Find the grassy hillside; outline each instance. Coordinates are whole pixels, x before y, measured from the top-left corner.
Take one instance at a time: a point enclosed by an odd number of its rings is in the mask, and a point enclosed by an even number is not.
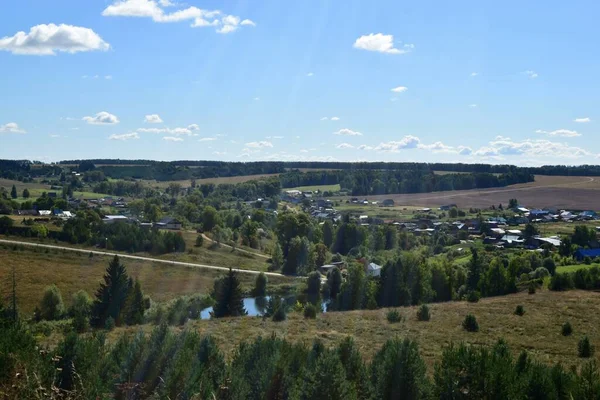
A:
[[[16,270],[18,305],[21,311],[27,314],[32,312],[39,303],[43,295],[44,287],[54,283],[59,287],[66,303],[70,304],[71,295],[82,288],[90,294],[94,294],[111,257],[95,256],[91,258],[84,254],[55,250],[27,249],[13,251],[13,246],[1,245],[0,250],[0,295],[5,299],[11,290],[11,275],[12,265]],[[168,265],[137,260],[122,260],[131,276],[139,278],[144,292],[156,301],[167,301],[182,295],[193,294],[206,294],[212,289],[214,279],[224,272],[209,269]],[[210,258],[210,250],[206,250],[206,260],[216,264],[223,260],[228,250],[213,252]],[[253,287],[255,275],[239,274],[246,291]],[[284,277],[269,277],[269,281],[274,284],[292,283],[293,279]]]
[[[187,328],[195,329],[204,334],[212,334],[229,357],[237,343],[260,336],[276,335],[294,341],[310,343],[315,339],[320,339],[327,345],[333,345],[346,336],[352,336],[357,343],[362,353],[371,358],[387,339],[397,336],[418,339],[423,357],[431,367],[440,357],[443,347],[452,342],[464,342],[480,345],[492,345],[500,338],[504,338],[516,355],[525,349],[538,360],[549,363],[562,362],[563,366],[580,365],[584,360],[577,357],[577,341],[586,333],[594,345],[600,346],[600,314],[589,311],[600,308],[600,297],[596,293],[579,291],[561,292],[540,291],[534,295],[523,293],[508,296],[482,299],[479,303],[451,302],[431,305],[431,319],[428,323],[416,321],[417,306],[398,309],[407,318],[403,323],[389,324],[386,319],[387,308],[381,310],[326,313],[318,316],[317,320],[305,320],[300,314],[290,313],[286,321],[278,323],[254,317],[230,318],[189,322]],[[462,329],[462,322],[467,312],[477,316],[480,327],[479,333],[468,333]],[[568,337],[561,336],[561,324],[568,320],[573,326],[573,334]],[[521,317],[512,314],[519,303],[524,306],[526,313]],[[111,335],[117,335],[126,330],[135,332],[139,327],[116,329]],[[142,329],[151,330],[152,326],[147,325]]]

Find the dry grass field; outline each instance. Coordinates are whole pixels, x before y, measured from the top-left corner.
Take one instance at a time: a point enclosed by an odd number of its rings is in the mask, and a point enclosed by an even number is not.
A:
[[[0,296],[5,299],[11,290],[11,270],[14,265],[16,273],[18,304],[22,312],[31,313],[42,297],[45,286],[56,284],[62,292],[63,298],[68,306],[72,294],[81,289],[86,290],[90,295],[95,292],[111,257],[97,256],[90,258],[84,254],[58,250],[26,249],[14,251],[12,246],[1,246],[0,251]],[[131,276],[139,278],[144,292],[156,301],[167,301],[179,296],[190,294],[206,294],[212,289],[214,279],[224,273],[221,271],[202,268],[187,267],[142,261],[138,260],[124,259],[123,263]],[[245,290],[249,290],[253,287],[255,275],[239,273]],[[285,277],[268,277],[272,284],[292,283],[293,279]],[[213,263],[215,263],[219,253],[213,253]]]
[[[524,349],[538,360],[549,363],[561,362],[564,366],[579,365],[585,361],[577,357],[577,342],[584,335],[588,335],[597,349],[600,344],[600,315],[594,311],[600,307],[600,297],[598,293],[579,291],[559,292],[539,291],[534,296],[526,293],[483,299],[479,303],[456,302],[441,303],[431,305],[431,321],[419,322],[416,318],[417,307],[400,308],[399,311],[407,318],[403,323],[391,324],[386,321],[386,309],[367,311],[335,312],[319,315],[316,320],[306,320],[299,314],[291,312],[285,322],[274,322],[257,317],[229,318],[188,322],[184,329],[194,329],[203,334],[212,334],[227,356],[231,356],[237,343],[275,334],[279,337],[309,344],[315,339],[319,339],[329,346],[335,345],[346,336],[352,336],[368,360],[381,348],[385,341],[396,336],[412,338],[418,340],[422,354],[430,368],[438,360],[444,347],[452,342],[457,343],[464,342],[477,345],[491,345],[501,338],[505,339],[516,356]],[[466,313],[475,314],[480,326],[480,332],[470,333],[463,330],[461,325]],[[561,325],[569,320],[574,330],[570,337],[561,336]],[[135,332],[139,327],[117,329],[110,334],[113,338],[124,331]],[[521,317],[514,315],[516,305],[523,305],[526,313]],[[149,332],[153,326],[147,325],[141,328]]]
[[[595,210],[600,209],[600,178],[588,177],[544,176],[536,175],[535,182],[513,185],[503,188],[494,188],[478,190],[449,191],[429,193],[368,196],[370,201],[381,201],[387,198],[391,198],[395,200],[396,205],[405,205],[435,207],[445,204],[453,203],[462,208],[474,207],[479,208],[485,208],[502,203],[505,206],[511,198],[517,198],[521,204],[530,207],[550,207],[585,210],[590,209]]]

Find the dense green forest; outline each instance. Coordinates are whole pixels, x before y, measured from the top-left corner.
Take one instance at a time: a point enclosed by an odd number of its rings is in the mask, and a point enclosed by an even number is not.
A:
[[[360,169],[305,172],[291,172],[279,175],[279,179],[282,187],[286,188],[302,186],[325,185],[340,184],[341,188],[348,191],[353,195],[368,195],[410,193],[425,193],[434,191],[480,189],[494,187],[501,187],[513,184],[530,182],[534,180],[533,175],[521,170],[514,168],[507,173],[496,175],[487,172],[446,174],[438,175],[429,169],[399,170],[382,170]]]

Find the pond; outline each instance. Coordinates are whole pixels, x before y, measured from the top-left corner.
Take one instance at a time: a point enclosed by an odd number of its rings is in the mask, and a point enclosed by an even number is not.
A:
[[[251,297],[243,298],[243,304],[248,316],[260,316],[264,315],[270,296],[264,297]],[[210,314],[213,310],[212,306],[202,310],[200,314],[200,319],[210,319]],[[291,307],[296,301],[296,296],[289,296],[284,298],[284,301]],[[328,302],[322,301],[322,309],[325,313],[327,306]]]

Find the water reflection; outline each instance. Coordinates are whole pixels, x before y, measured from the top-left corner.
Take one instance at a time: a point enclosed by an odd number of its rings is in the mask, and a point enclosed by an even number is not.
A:
[[[267,296],[265,297],[251,297],[243,298],[243,304],[248,316],[261,316],[265,314],[268,302],[271,297]],[[200,319],[210,319],[210,314],[214,308],[210,307],[205,309],[201,310],[200,315]],[[288,296],[284,297],[284,301],[291,307],[294,305],[297,299],[295,296]],[[323,313],[327,308],[327,302],[322,302],[321,307]]]

